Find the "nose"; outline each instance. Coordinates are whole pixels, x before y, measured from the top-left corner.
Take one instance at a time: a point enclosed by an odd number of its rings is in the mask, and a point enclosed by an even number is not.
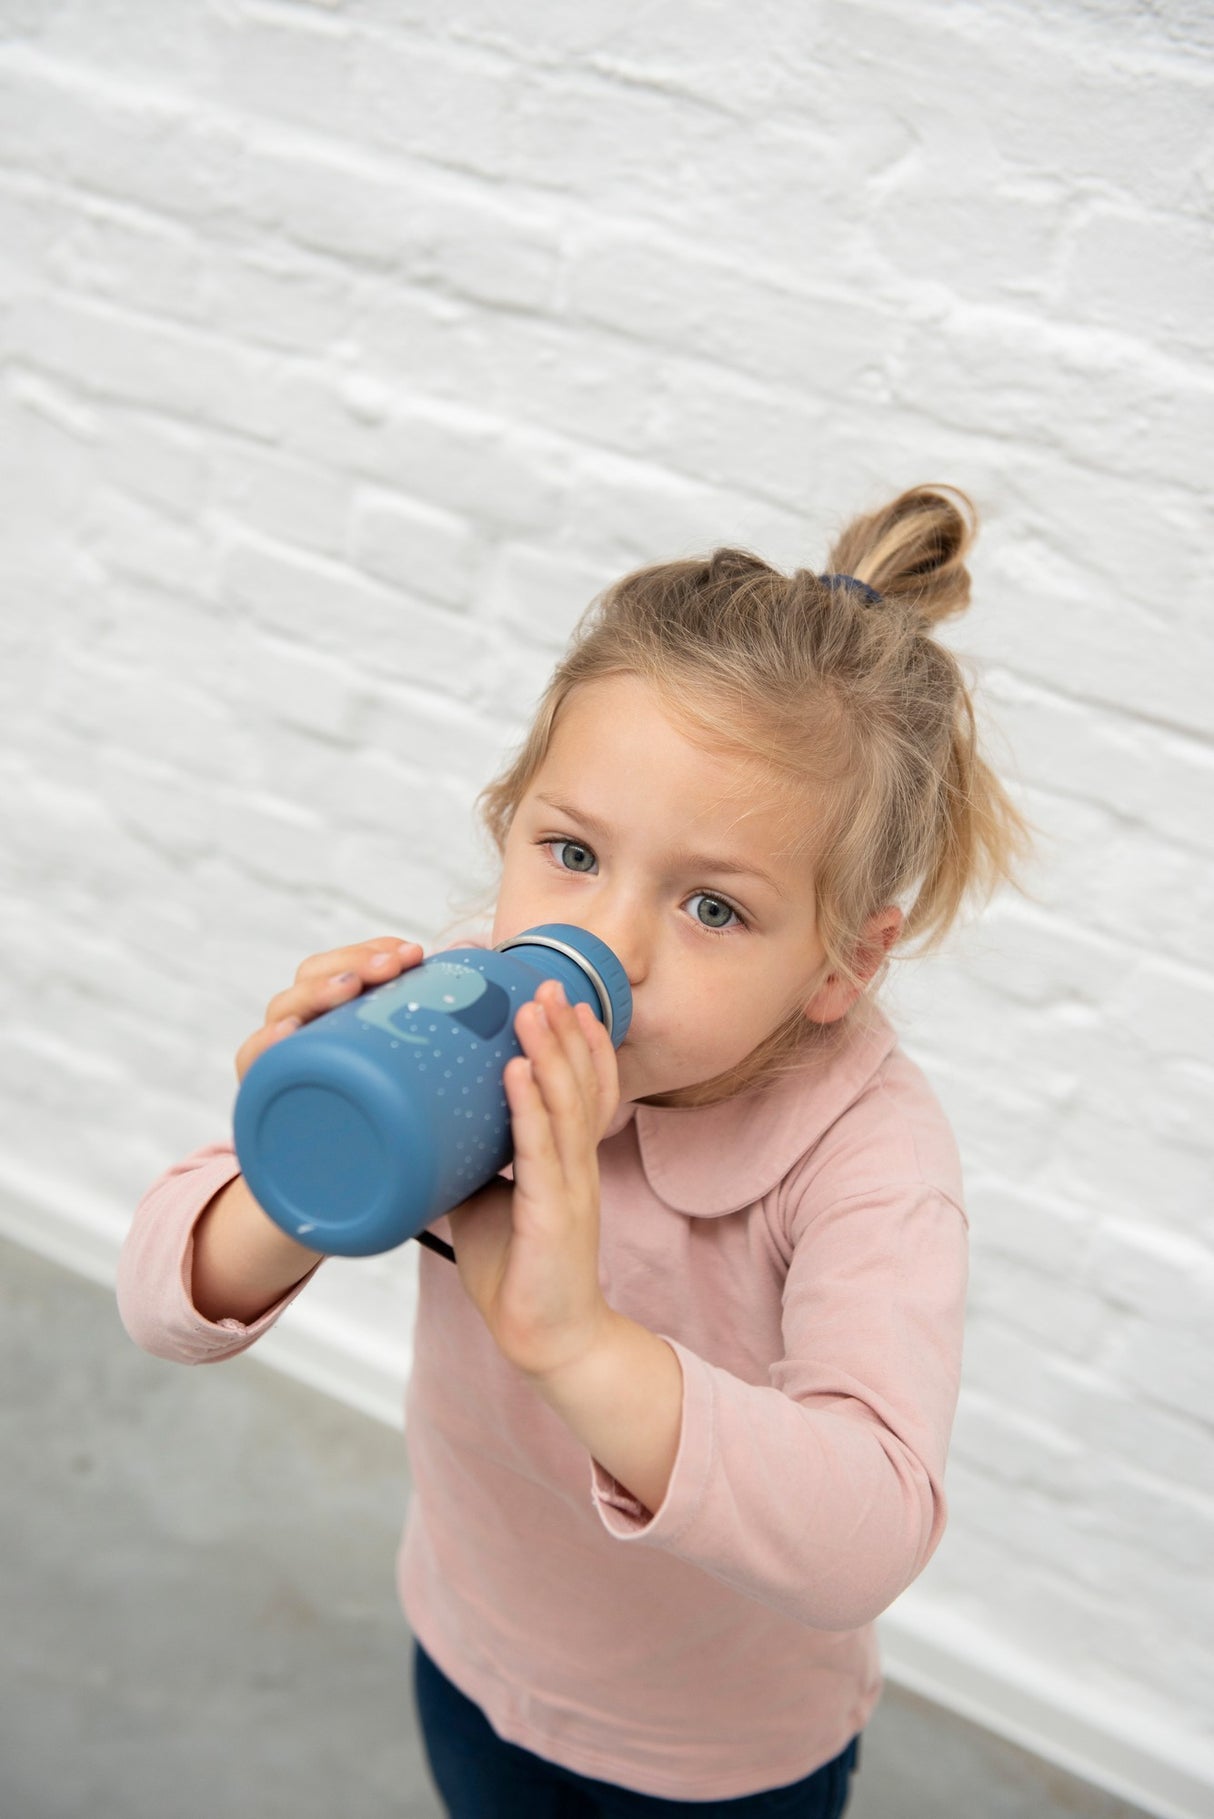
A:
[[[607,944],[624,968],[630,987],[635,991],[647,976],[650,962],[650,942],[643,918],[632,908],[622,905],[609,909],[605,906],[587,922],[588,930]]]

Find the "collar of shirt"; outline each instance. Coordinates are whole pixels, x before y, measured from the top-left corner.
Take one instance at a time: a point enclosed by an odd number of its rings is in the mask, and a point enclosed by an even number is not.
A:
[[[897,1033],[877,1006],[860,999],[841,1041],[758,1092],[699,1108],[664,1108],[628,1102],[621,1104],[603,1136],[606,1142],[634,1122],[643,1171],[654,1193],[674,1210],[690,1216],[717,1217],[738,1211],[770,1192],[856,1099],[896,1046]],[[491,946],[486,930],[465,931],[458,939],[469,946]],[[500,1172],[512,1180],[512,1165]]]
[[[757,1092],[704,1107],[666,1108],[633,1103],[622,1104],[607,1130],[606,1141],[634,1122],[642,1166],[651,1189],[672,1209],[691,1216],[716,1217],[738,1211],[771,1191],[855,1100],[895,1047],[897,1035],[881,1011],[870,1005],[840,1044]]]

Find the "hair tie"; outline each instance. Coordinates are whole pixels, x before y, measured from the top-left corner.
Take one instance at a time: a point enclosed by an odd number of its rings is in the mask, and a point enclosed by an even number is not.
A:
[[[821,575],[819,579],[828,586],[840,586],[860,594],[867,605],[877,605],[882,603],[883,597],[877,590],[855,577],[848,575],[834,573]]]

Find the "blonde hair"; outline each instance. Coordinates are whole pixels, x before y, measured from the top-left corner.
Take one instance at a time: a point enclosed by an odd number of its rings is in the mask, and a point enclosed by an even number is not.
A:
[[[804,1060],[808,1049],[836,1041],[886,976],[890,956],[864,949],[864,926],[876,912],[902,901],[907,907],[898,945],[917,941],[920,954],[939,946],[974,892],[987,899],[1004,879],[1018,886],[1013,863],[1031,850],[1031,830],[978,750],[974,705],[958,659],[930,634],[933,626],[964,611],[971,600],[966,558],[976,530],[975,508],[957,489],[925,486],[909,489],[880,510],[852,520],[832,547],[826,576],[800,569],[787,576],[747,550],[732,548],[637,569],[608,587],[585,611],[543,697],[529,733],[509,767],[480,793],[477,808],[500,857],[514,813],[546,755],[557,718],[574,689],[611,674],[632,673],[656,687],[668,711],[707,744],[765,760],[777,776],[812,786],[813,816],[789,832],[793,852],[812,856],[819,933],[828,972],[861,989],[855,1005],[837,1025],[816,1024],[798,1010],[731,1073],[656,1103],[703,1104],[753,1089]]]

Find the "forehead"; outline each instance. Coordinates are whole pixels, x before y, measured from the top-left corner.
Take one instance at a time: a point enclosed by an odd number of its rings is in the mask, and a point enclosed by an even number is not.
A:
[[[705,837],[729,838],[731,848],[754,845],[769,858],[802,853],[814,810],[810,786],[748,750],[741,741],[727,740],[695,718],[694,711],[675,704],[644,679],[630,675],[613,675],[580,685],[561,706],[546,754],[528,790],[576,798],[578,806],[607,821],[615,813],[680,824],[686,842],[700,844]]]
[[[741,743],[716,736],[687,709],[675,704],[648,681],[632,675],[614,675],[583,684],[570,694],[557,716],[543,764],[550,767],[595,770],[609,764],[627,776],[635,771],[653,778],[658,757],[667,760],[681,781],[753,798],[771,781],[770,769]]]

